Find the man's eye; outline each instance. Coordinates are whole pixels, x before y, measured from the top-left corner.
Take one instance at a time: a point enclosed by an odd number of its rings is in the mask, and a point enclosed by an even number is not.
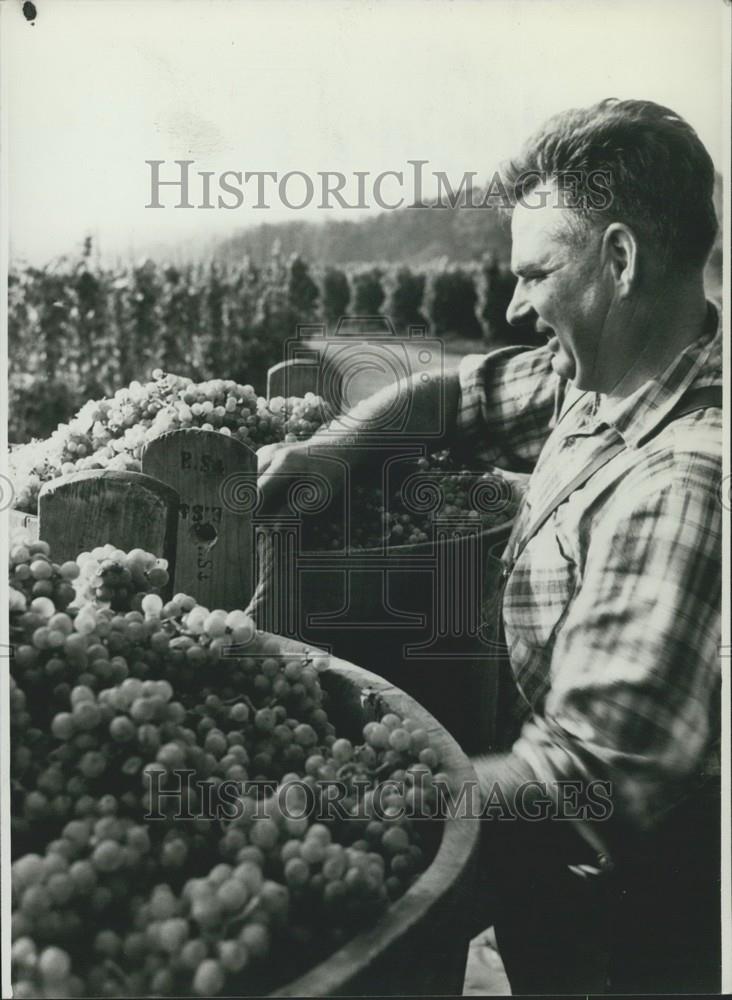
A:
[[[530,272],[517,275],[519,281],[521,281],[526,284],[543,280],[546,276],[548,272],[540,272]]]

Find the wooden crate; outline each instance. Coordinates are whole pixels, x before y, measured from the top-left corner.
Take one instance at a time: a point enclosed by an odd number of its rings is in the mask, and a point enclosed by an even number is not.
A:
[[[175,559],[175,532],[177,520],[178,496],[176,491],[157,479],[136,472],[105,470],[87,470],[50,480],[42,488],[39,495],[39,537],[52,545],[54,559],[58,562],[75,559],[80,552],[105,544],[111,544],[125,551],[138,547],[168,560],[172,579]]]
[[[168,432],[154,439],[144,449],[142,463],[143,473],[167,485],[179,498],[177,523],[175,527],[175,568],[174,591],[193,595],[203,605],[212,610],[218,608],[229,610],[245,607],[253,593],[255,561],[251,520],[256,503],[256,453],[240,441],[217,432],[194,428]]]
[[[34,542],[39,540],[39,527],[38,516],[20,511],[12,509],[9,512],[9,536],[12,544],[22,542]]]

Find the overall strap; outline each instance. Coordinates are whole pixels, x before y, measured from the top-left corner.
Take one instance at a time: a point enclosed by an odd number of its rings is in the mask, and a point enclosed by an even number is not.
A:
[[[531,540],[551,517],[558,508],[573,493],[582,486],[603,467],[625,449],[625,443],[621,440],[610,446],[591,461],[557,494],[548,502],[519,541],[509,540],[505,557],[504,576],[508,576],[513,566]],[[654,430],[654,435],[673,421],[694,412],[712,407],[722,408],[723,394],[721,385],[710,385],[696,388],[687,393]]]
[[[723,390],[721,385],[710,385],[698,387],[689,391],[676,405],[654,430],[654,435],[674,420],[690,414],[697,411],[709,408],[723,408]]]
[[[624,442],[618,441],[599,454],[588,464],[557,494],[548,502],[519,541],[514,544],[509,543],[506,554],[506,565],[504,569],[504,576],[508,574],[530,541],[551,517],[558,508],[570,495],[583,486],[597,472],[626,448]]]

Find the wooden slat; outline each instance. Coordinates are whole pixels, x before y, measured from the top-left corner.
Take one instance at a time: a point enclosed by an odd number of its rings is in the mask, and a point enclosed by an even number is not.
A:
[[[180,498],[176,553],[175,590],[195,596],[200,603],[212,610],[217,608],[229,610],[246,607],[253,591],[255,555],[251,521],[256,499],[256,453],[237,440],[213,431],[186,429],[163,434],[148,444],[142,458],[143,471],[174,488]]]
[[[51,480],[42,487],[39,496],[39,534],[41,539],[51,544],[54,558],[58,562],[75,559],[79,553],[109,543],[125,551],[135,548],[141,548],[169,561],[172,576],[175,557],[175,531],[178,503],[177,493],[169,486],[141,473],[104,470],[88,470]]]

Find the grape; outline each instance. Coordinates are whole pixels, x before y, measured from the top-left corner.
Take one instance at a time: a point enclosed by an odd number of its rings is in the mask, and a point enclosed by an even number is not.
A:
[[[252,959],[256,960],[260,960],[266,957],[270,948],[270,936],[267,927],[260,923],[249,923],[242,928],[239,934],[239,939],[246,948]]]
[[[188,848],[184,840],[177,838],[167,842],[164,846],[161,861],[164,867],[179,868],[184,864],[188,855]]]
[[[102,721],[102,714],[98,705],[93,701],[84,701],[74,704],[72,711],[72,718],[75,726],[82,731],[94,729]]]
[[[225,970],[233,973],[241,971],[248,964],[249,958],[249,954],[245,945],[241,941],[231,940],[219,943],[218,949],[220,962]]]
[[[51,578],[53,574],[53,567],[47,559],[36,559],[30,563],[30,574],[34,580],[43,580]]]
[[[154,594],[149,594],[142,598],[141,607],[143,612],[149,616],[158,616],[163,607],[163,603],[160,597]]]
[[[324,707],[319,675],[322,657],[283,655],[281,640],[257,634],[245,613],[210,611],[183,594],[164,604],[145,576],[157,563],[153,554],[101,546],[77,557],[78,576],[67,570],[83,599],[57,604],[59,586],[71,586],[45,551],[15,548],[10,573],[25,597],[31,562],[46,561],[52,568],[48,594],[31,594],[26,609],[11,612],[17,651],[10,664],[11,758],[20,787],[13,821],[47,851],[33,854],[14,836],[22,854],[13,864],[14,936],[32,941],[37,953],[50,946],[66,952],[75,966],[54,988],[59,995],[69,993],[74,976],[88,992],[115,995],[134,988],[138,993],[189,994],[209,978],[219,993],[235,986],[231,977],[251,966],[268,990],[302,970],[317,938],[324,949],[342,942],[405,890],[427,862],[418,825],[401,815],[406,807],[426,807],[439,757],[424,729],[392,712],[364,727],[362,745],[339,736]],[[175,823],[176,802],[166,802],[161,821],[145,823],[147,780],[157,772],[165,788],[177,786],[170,772],[185,768],[213,784],[259,776],[273,780],[273,793],[261,803],[241,794],[233,820],[201,816],[185,824]],[[352,822],[312,822],[306,783],[317,804],[323,781],[344,780]],[[138,610],[109,606],[97,577],[127,571],[140,598]],[[212,646],[247,634],[247,656],[231,660],[223,673]],[[35,960],[15,975],[35,995],[45,990]],[[383,823],[375,817],[374,790],[387,777],[407,785],[382,797]],[[180,801],[196,812],[203,804],[195,783]],[[272,953],[287,955],[282,962],[262,962]],[[54,632],[61,636],[61,645],[51,650]],[[119,966],[122,980],[104,962]]]
[[[237,724],[242,724],[248,722],[250,715],[250,711],[247,705],[243,702],[240,702],[231,707],[229,714],[230,721]]]
[[[204,632],[211,638],[217,638],[226,634],[227,628],[227,613],[223,611],[212,611],[206,618],[203,624]]]
[[[38,968],[44,983],[50,987],[64,981],[70,973],[71,961],[68,954],[60,948],[54,947],[49,947],[42,952],[38,961]]]
[[[272,848],[276,845],[279,838],[278,830],[276,825],[271,819],[256,820],[250,831],[250,839],[252,844],[266,851]]]
[[[188,922],[182,918],[171,918],[164,920],[160,928],[159,936],[161,945],[165,951],[171,954],[178,952],[185,942],[188,936],[189,932]]]
[[[325,846],[312,839],[306,839],[302,845],[301,850],[301,859],[309,864],[319,864],[324,860],[326,852]]]
[[[343,739],[338,739],[333,744],[331,748],[331,753],[334,759],[340,763],[347,763],[353,756],[353,747],[349,740]]]
[[[199,966],[195,974],[193,981],[193,991],[200,996],[213,996],[221,992],[225,983],[225,976],[221,964],[217,961],[213,959],[205,959]]]
[[[239,856],[240,861],[235,870],[236,877],[241,880],[251,895],[257,894],[263,886],[262,868],[264,860],[261,850],[254,845],[243,849]]]
[[[383,723],[377,722],[373,722],[367,724],[364,728],[364,736],[369,745],[375,749],[382,749],[388,746],[389,738],[389,731]]]
[[[95,848],[92,857],[93,862],[98,871],[105,872],[113,871],[120,867],[123,863],[124,858],[118,843],[112,840],[104,840]]]
[[[144,384],[134,382],[111,397],[86,403],[68,424],[61,424],[49,439],[20,446],[11,452],[11,476],[16,487],[16,507],[35,514],[38,494],[43,483],[56,477],[85,469],[104,468],[140,471],[142,451],[147,443],[166,431],[193,427],[208,428],[246,442],[254,447],[279,441],[307,439],[330,415],[323,401],[312,395],[267,403],[256,395],[252,387],[229,382],[224,396],[217,387],[217,379],[196,383],[184,377],[161,373],[161,377]]]
[[[407,849],[409,845],[409,837],[407,833],[403,828],[397,827],[392,827],[385,832],[382,838],[382,843],[388,852],[394,854],[398,853]]]
[[[302,746],[307,747],[311,747],[317,744],[318,740],[315,730],[309,724],[303,723],[294,728],[294,739]]]
[[[113,739],[119,742],[128,742],[135,739],[138,732],[133,722],[126,716],[120,715],[113,719],[110,724],[109,731]]]
[[[287,885],[292,888],[299,888],[305,886],[309,880],[310,876],[310,870],[307,862],[299,857],[292,857],[284,864],[284,875]]]
[[[311,826],[308,832],[308,840],[322,845],[325,847],[329,845],[331,840],[331,833],[327,826],[321,823],[316,823]]]
[[[347,863],[344,855],[338,855],[327,857],[323,865],[323,875],[329,881],[333,881],[342,878],[345,872]]]
[[[390,545],[420,544],[434,539],[439,520],[449,518],[450,533],[487,529],[507,521],[515,515],[520,497],[515,482],[503,478],[498,469],[479,472],[468,470],[446,450],[412,462],[405,470],[406,477],[414,473],[428,474],[427,481],[439,491],[440,500],[435,510],[422,513],[408,508],[400,486],[396,485],[385,495],[381,488],[373,486],[364,475],[353,482],[351,503],[358,516],[350,519],[350,544],[352,549],[375,548]],[[331,508],[304,519],[303,544],[305,549],[343,549],[346,541],[343,528],[343,512]],[[480,482],[490,483],[485,489],[484,504],[480,507]]]
[[[42,881],[45,871],[43,858],[35,854],[28,854],[21,858],[13,864],[12,869],[13,885],[19,889],[38,883]]]
[[[183,767],[185,760],[185,750],[180,744],[171,742],[166,744],[158,751],[156,759],[168,769],[171,770]]]
[[[256,728],[264,732],[268,732],[274,729],[276,723],[276,719],[273,711],[269,708],[262,708],[256,712],[254,719],[254,724]]]
[[[198,938],[193,940],[188,941],[183,945],[180,956],[182,965],[187,969],[195,970],[204,960],[207,955],[207,947],[203,940]]]
[[[40,615],[46,619],[50,619],[55,613],[55,606],[52,600],[47,597],[37,597],[30,603],[30,610]]]
[[[389,746],[400,753],[406,751],[410,746],[410,735],[408,731],[402,728],[394,728],[389,735]]]
[[[440,760],[436,751],[431,747],[426,747],[419,751],[419,761],[428,767],[433,770],[439,766]]]

